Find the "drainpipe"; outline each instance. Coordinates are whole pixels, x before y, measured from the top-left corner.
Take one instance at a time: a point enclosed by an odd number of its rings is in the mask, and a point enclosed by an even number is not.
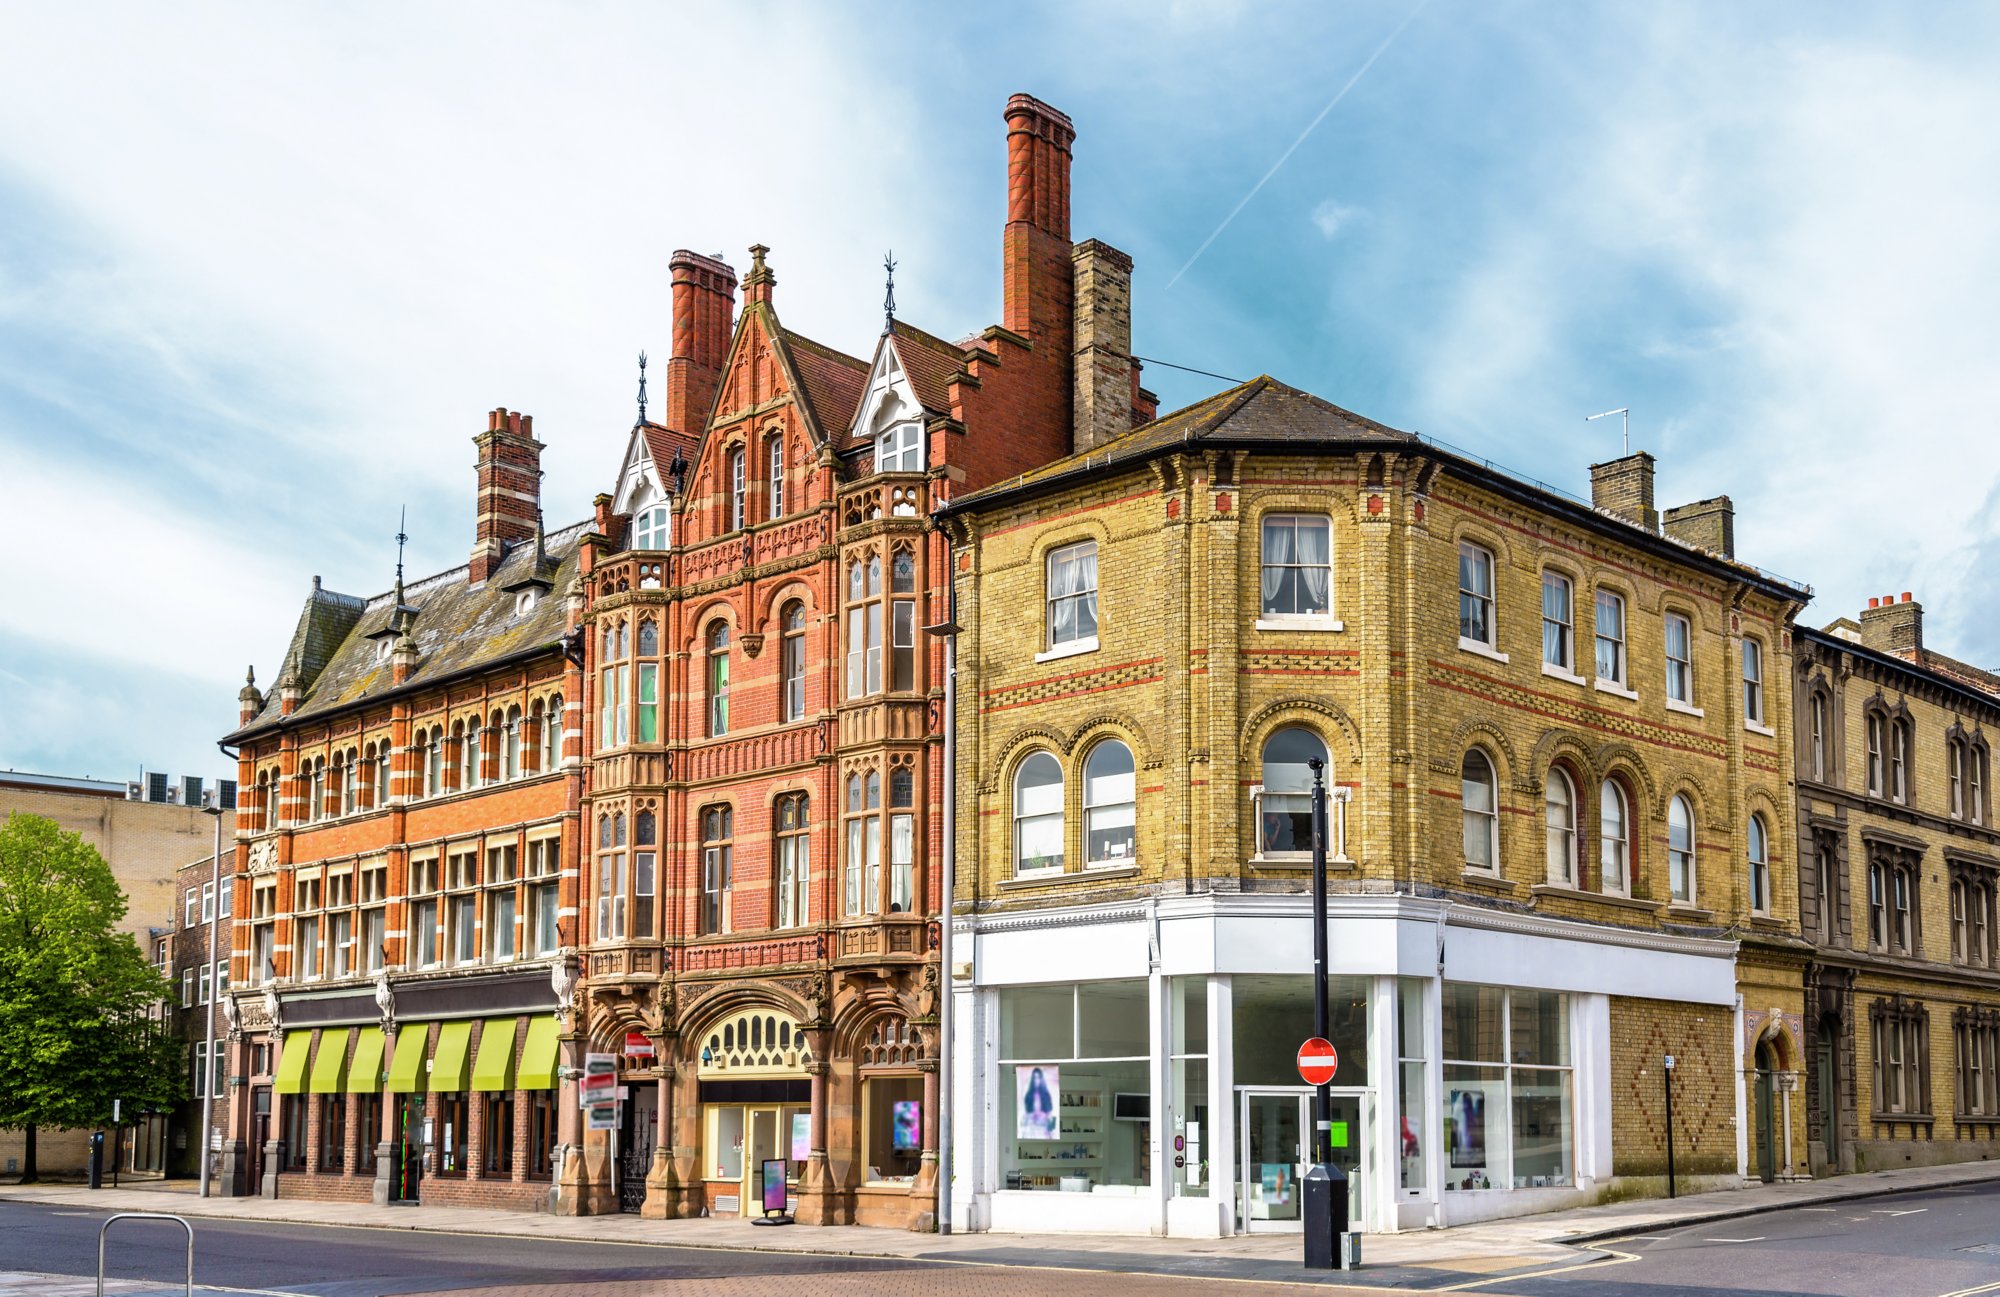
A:
[[[951,547],[947,538],[947,615],[944,624],[925,628],[927,632],[945,638],[944,757],[946,794],[943,809],[943,846],[941,866],[942,910],[939,945],[940,973],[940,997],[938,1014],[939,1096],[937,1119],[938,1155],[938,1196],[937,1227],[940,1235],[951,1234],[953,1204],[953,1068],[955,979],[953,973],[953,924],[954,920],[956,800],[959,784],[956,763],[956,655],[957,638],[955,573],[950,572]]]

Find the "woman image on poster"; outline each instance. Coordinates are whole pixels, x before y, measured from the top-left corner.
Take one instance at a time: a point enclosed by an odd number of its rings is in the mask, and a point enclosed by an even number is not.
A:
[[[1017,1124],[1017,1138],[1024,1140],[1055,1140],[1058,1136],[1058,1106],[1059,1082],[1057,1068],[1028,1065],[1017,1067],[1017,1083],[1021,1096]]]

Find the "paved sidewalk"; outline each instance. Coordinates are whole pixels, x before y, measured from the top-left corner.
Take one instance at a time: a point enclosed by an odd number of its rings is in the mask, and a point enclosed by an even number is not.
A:
[[[96,1191],[69,1185],[0,1185],[0,1201],[36,1202],[97,1211],[157,1211],[195,1217],[633,1244],[1049,1266],[1299,1280],[1297,1235],[1250,1235],[1210,1240],[1111,1235],[922,1234],[857,1227],[762,1228],[741,1219],[656,1222],[629,1215],[578,1218],[463,1208],[393,1207],[283,1199],[198,1198],[180,1187],[126,1187]],[[1447,1281],[1438,1272],[1476,1276],[1510,1273],[1590,1259],[1589,1242],[1737,1216],[1878,1195],[1938,1189],[2000,1179],[2000,1163],[1971,1163],[1878,1172],[1705,1193],[1674,1199],[1647,1199],[1431,1231],[1369,1236],[1364,1240],[1364,1267],[1346,1281],[1376,1284],[1415,1281],[1424,1287]],[[12,1291],[0,1275],[0,1297],[11,1297]]]

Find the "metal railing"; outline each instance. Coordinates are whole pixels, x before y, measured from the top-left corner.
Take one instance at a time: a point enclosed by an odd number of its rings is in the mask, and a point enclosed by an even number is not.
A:
[[[182,1217],[162,1213],[136,1212],[115,1214],[106,1219],[100,1229],[97,1272],[97,1297],[103,1297],[105,1280],[106,1246],[109,1228],[118,1221],[134,1219],[170,1221],[180,1224],[187,1234],[187,1257],[185,1290],[188,1297],[194,1297],[194,1232],[190,1223]]]

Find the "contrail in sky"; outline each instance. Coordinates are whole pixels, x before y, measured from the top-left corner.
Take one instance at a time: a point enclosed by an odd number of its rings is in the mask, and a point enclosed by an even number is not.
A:
[[[1351,90],[1402,32],[1427,5],[1430,0],[1423,0],[1375,50],[1244,197],[1237,204],[1166,285],[1170,289],[1188,270],[1304,142],[1311,133]]]

